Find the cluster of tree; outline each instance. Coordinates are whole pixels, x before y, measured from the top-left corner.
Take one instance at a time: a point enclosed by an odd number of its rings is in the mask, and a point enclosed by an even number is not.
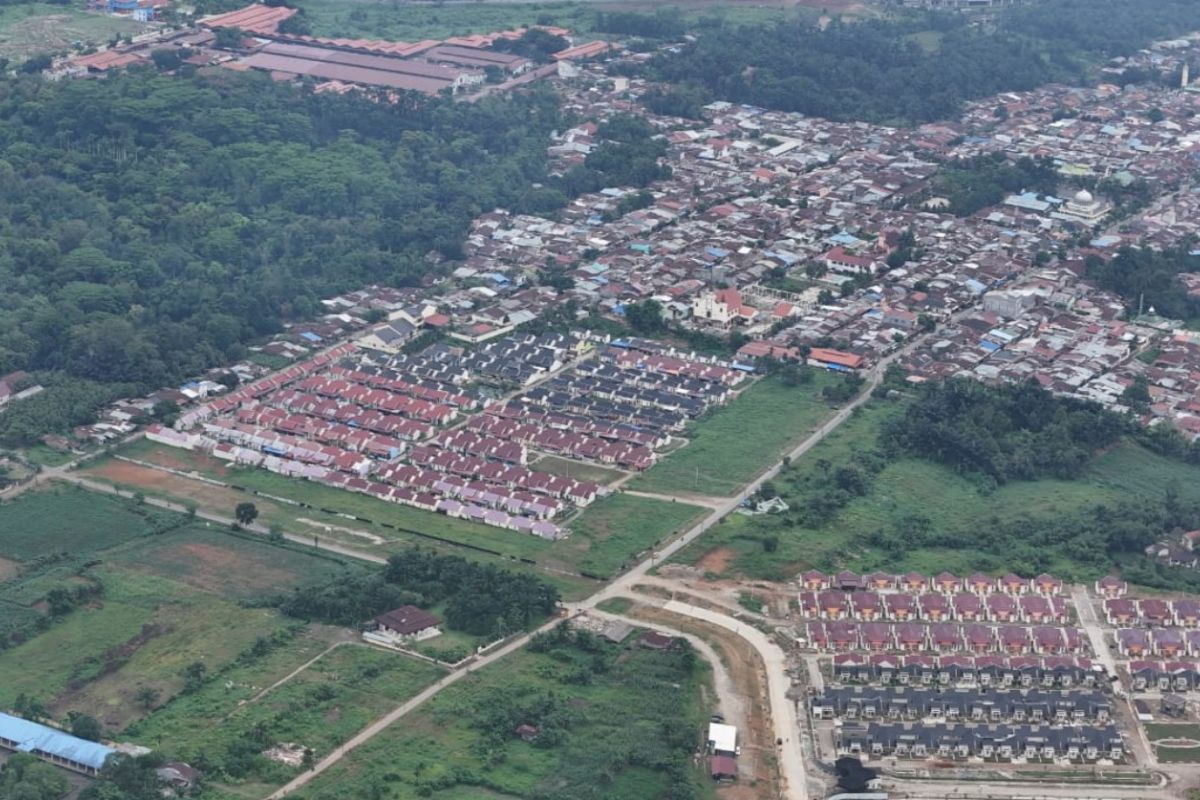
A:
[[[654,204],[654,195],[649,191],[644,189],[640,191],[628,193],[621,198],[613,211],[605,212],[604,217],[605,221],[612,221],[632,212],[649,207]]]
[[[530,28],[517,39],[499,39],[493,45],[493,49],[503,52],[507,52],[522,56],[533,61],[540,62],[550,61],[553,54],[569,47],[569,42],[563,37],[548,32],[539,28]]]
[[[555,612],[559,597],[558,590],[540,578],[470,561],[460,557],[439,555],[429,551],[415,548],[389,558],[383,574],[386,581],[418,593],[430,604],[445,602],[445,620],[448,627],[477,635],[503,635],[526,628]]]
[[[68,792],[69,784],[65,774],[60,770],[28,753],[17,753],[9,758],[0,772],[0,796],[14,800],[59,800]]]
[[[951,213],[961,216],[968,216],[984,208],[1000,202],[1007,194],[1020,191],[1031,191],[1043,194],[1053,193],[1061,180],[1051,159],[1043,157],[1036,159],[1025,157],[1010,162],[1001,151],[946,164],[937,172],[931,191],[935,195],[942,196],[949,200]]]
[[[692,84],[686,84],[669,88],[655,87],[642,94],[641,101],[648,110],[656,114],[693,119],[701,119],[703,107],[712,101],[711,93],[702,87]]]
[[[504,635],[526,628],[554,612],[559,596],[556,588],[539,578],[469,561],[461,557],[440,555],[417,547],[391,557],[383,571],[340,576],[323,585],[296,590],[282,605],[283,612],[294,617],[350,626],[358,625],[385,611],[404,605],[430,606],[445,603],[445,623],[448,628],[476,635]]]
[[[1153,308],[1155,312],[1165,317],[1190,320],[1200,316],[1200,298],[1191,296],[1179,278],[1180,273],[1200,271],[1200,256],[1194,255],[1190,244],[1185,243],[1174,249],[1164,251],[1124,246],[1108,261],[1098,256],[1089,256],[1086,262],[1086,277],[1098,286],[1120,295],[1131,310]]]
[[[153,753],[136,757],[118,753],[108,758],[98,777],[81,792],[79,800],[162,800],[162,786],[157,777],[157,769],[165,762],[161,754]]]
[[[1033,381],[1021,384],[990,387],[968,378],[925,384],[905,413],[886,424],[881,434],[882,445],[892,452],[903,452],[947,465],[958,472],[976,474],[998,484],[1013,480],[1032,480],[1045,477],[1067,479],[1076,478],[1098,450],[1113,443],[1129,430],[1129,420],[1094,403],[1056,397]]]
[[[845,463],[835,465],[826,459],[818,459],[812,467],[802,472],[791,468],[783,473],[789,484],[787,494],[790,509],[785,520],[789,524],[809,528],[816,528],[832,520],[840,510],[856,498],[864,496],[870,492],[873,478],[888,464],[888,459],[880,452],[863,450],[854,452]]]
[[[840,380],[827,385],[821,389],[821,397],[828,402],[839,404],[848,402],[858,395],[865,382],[864,378],[854,373],[847,373],[842,376]]]
[[[651,65],[652,77],[701,89],[711,97],[835,119],[911,124],[954,116],[963,102],[1005,91],[1027,90],[1051,81],[1083,81],[1090,65],[1101,59],[1133,53],[1154,39],[1200,28],[1200,7],[1189,0],[1165,0],[1149,5],[1131,0],[1049,0],[1002,13],[994,26],[975,26],[967,16],[944,14],[913,15],[897,19],[846,24],[836,20],[824,29],[805,21],[746,27],[724,27],[703,31],[695,42],[654,59]],[[915,37],[923,32],[938,36],[937,48],[923,49]]]
[[[162,76],[134,68],[102,81],[11,80],[0,87],[0,286],[0,373],[21,369],[42,371],[49,391],[4,415],[0,437],[22,445],[38,432],[64,429],[111,396],[156,388],[244,354],[244,343],[279,330],[283,321],[316,313],[320,297],[373,282],[412,286],[428,276],[431,255],[458,257],[468,224],[480,211],[497,207],[534,210],[547,199],[528,190],[533,183],[546,180],[546,136],[561,124],[554,94],[537,89],[469,104],[409,95],[393,104],[355,94],[318,94],[277,84],[264,75]],[[633,172],[645,171],[634,157],[624,164]]]
[[[631,329],[635,332],[645,335],[651,335],[663,332],[667,327],[661,303],[653,299],[648,298],[628,304],[625,308],[625,319]]]
[[[654,182],[671,177],[671,168],[659,162],[667,152],[666,142],[643,117],[631,114],[617,114],[598,127],[597,137],[601,141],[586,157],[583,164],[568,170],[557,182],[564,197],[611,187],[645,187]]]
[[[670,11],[662,10],[652,15],[618,11],[600,12],[596,14],[593,29],[598,32],[640,37],[651,39],[673,39],[682,37],[686,31],[684,20],[676,9]]]

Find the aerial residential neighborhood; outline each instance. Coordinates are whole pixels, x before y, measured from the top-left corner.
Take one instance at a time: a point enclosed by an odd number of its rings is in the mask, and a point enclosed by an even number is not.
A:
[[[1013,0],[1004,2],[558,3],[111,0],[49,7],[21,1],[0,17],[0,284],[0,798],[35,800],[265,799],[819,800],[1200,798],[1200,79],[1200,8],[1188,0]]]

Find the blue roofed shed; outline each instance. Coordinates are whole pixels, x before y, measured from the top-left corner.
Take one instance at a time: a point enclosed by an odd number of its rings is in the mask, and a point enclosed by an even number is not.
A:
[[[76,737],[53,728],[0,712],[0,746],[10,750],[30,753],[50,763],[88,775],[95,775],[103,766],[107,758],[115,752],[112,748]]]

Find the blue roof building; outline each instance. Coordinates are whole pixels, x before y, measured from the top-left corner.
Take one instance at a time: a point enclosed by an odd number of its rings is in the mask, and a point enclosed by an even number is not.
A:
[[[10,750],[30,753],[50,763],[87,775],[97,774],[109,756],[116,752],[112,748],[76,737],[53,728],[0,712],[0,746]]]

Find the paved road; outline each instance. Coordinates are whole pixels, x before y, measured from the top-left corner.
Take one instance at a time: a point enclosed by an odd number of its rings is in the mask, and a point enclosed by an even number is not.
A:
[[[1156,800],[1164,796],[1162,787],[1080,786],[993,782],[968,782],[905,780],[884,779],[884,786],[894,798],[916,797],[922,800],[1044,800]]]

